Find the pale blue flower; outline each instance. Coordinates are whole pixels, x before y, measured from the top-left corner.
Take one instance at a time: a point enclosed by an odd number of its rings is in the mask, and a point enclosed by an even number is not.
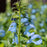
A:
[[[8,30],[9,31],[13,32],[11,33],[16,32],[16,23],[14,22],[12,22]]]
[[[34,24],[34,22],[32,18],[31,20],[31,24]]]
[[[45,32],[45,29],[42,28],[39,32]]]
[[[35,15],[31,15],[31,19],[34,19],[32,20],[36,19]]]
[[[5,31],[4,30],[0,30],[0,37],[4,37],[5,35]]]
[[[30,24],[28,23],[30,22],[25,22],[24,24],[25,26]]]
[[[43,5],[42,4],[40,13],[43,14],[44,11],[47,7],[47,5]]]
[[[37,38],[41,38],[41,36],[37,34],[35,35],[34,35],[30,38],[33,40]]]
[[[27,47],[26,45],[25,47]]]
[[[42,12],[43,11],[47,8],[47,5],[42,5],[41,8]]]
[[[11,14],[9,13],[7,13],[7,16],[11,16]]]
[[[23,17],[22,13],[20,16]]]
[[[32,4],[30,4],[29,3],[28,8],[32,8]]]
[[[32,43],[36,44],[37,45],[41,44],[42,42],[41,36],[36,34],[36,35],[31,36],[30,40],[27,41],[27,44]],[[38,38],[40,39],[37,41],[32,41],[35,39]]]
[[[42,44],[42,39],[39,39],[39,40],[35,42],[36,41],[31,41],[35,44],[38,45]]]
[[[40,11],[40,14],[43,14],[43,11]]]
[[[26,18],[22,18],[21,21],[21,23],[28,22],[28,19]]]
[[[27,32],[27,36],[29,37],[30,35],[32,37],[35,33],[36,32],[29,33],[31,32]]]
[[[23,17],[22,13],[20,16]],[[18,14],[17,16],[19,16]]]
[[[44,25],[44,21],[43,21],[39,24],[42,28]]]
[[[38,24],[42,27],[43,27],[44,23],[42,23]]]
[[[33,28],[35,29],[35,26],[33,24],[29,24],[31,25],[28,25],[25,32],[24,31],[24,35],[28,34],[26,33],[29,32],[30,29]]]
[[[36,10],[34,9],[32,9],[32,13],[36,13]]]
[[[18,38],[16,34],[14,34],[14,38],[12,44],[16,43],[17,45],[18,43]]]
[[[32,42],[31,38],[30,40],[27,41],[27,44],[33,43]]]
[[[27,13],[26,12],[26,17],[29,18]]]

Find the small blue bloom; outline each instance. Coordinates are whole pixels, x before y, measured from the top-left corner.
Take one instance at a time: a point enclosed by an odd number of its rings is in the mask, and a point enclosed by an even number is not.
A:
[[[27,13],[26,12],[26,17],[29,18]]]
[[[30,22],[25,22],[24,24],[25,26],[30,24],[28,23]]]
[[[22,17],[23,17],[22,13],[21,16]]]
[[[37,34],[31,37],[32,41],[33,40],[37,38],[41,38],[41,36]]]
[[[11,16],[11,14],[9,13],[7,13],[7,16]]]
[[[43,11],[40,11],[40,14],[43,14]]]
[[[27,47],[26,45],[25,47]]]
[[[42,28],[44,25],[44,21],[41,21],[43,22],[39,24]]]
[[[4,30],[0,30],[0,37],[4,37],[5,35],[5,31]]]
[[[22,13],[20,16],[23,17]],[[19,16],[18,14],[17,16]]]
[[[31,41],[35,44],[38,45],[42,44],[42,39],[39,39],[39,40],[35,42],[36,41]]]
[[[33,43],[32,42],[31,38],[30,40],[27,41],[27,44]]]
[[[35,29],[35,26],[33,24],[29,24],[31,25],[28,25],[25,32],[24,31],[24,35],[28,34],[26,33],[29,32],[30,29],[33,28]]]
[[[34,19],[32,20],[36,19],[35,15],[31,15],[31,19]]]
[[[32,14],[37,12],[36,11],[35,9],[32,9]]]
[[[27,44],[32,43],[36,44],[37,45],[41,44],[42,42],[41,36],[36,34],[36,35],[31,36],[30,40],[27,41]],[[32,41],[35,39],[38,38],[40,39],[37,41]]]
[[[28,22],[28,19],[26,18],[22,18],[21,21],[21,23]]]
[[[42,28],[39,32],[45,32],[45,29]]]
[[[16,43],[17,45],[18,43],[18,38],[16,34],[14,34],[14,38],[12,44]]]
[[[47,5],[42,5],[41,8],[41,12],[40,12],[42,15],[44,11],[47,7]]]
[[[31,24],[34,24],[34,22],[32,18],[31,20]]]
[[[12,22],[8,30],[9,31],[13,32],[11,33],[16,32],[16,23],[14,22]]]
[[[44,24],[42,23],[39,24],[42,28]]]
[[[32,8],[32,4],[29,4],[28,8]]]
[[[46,10],[44,9],[47,8],[47,5],[42,5],[41,8],[42,11]]]
[[[29,33],[31,32],[27,32],[27,36],[29,37],[30,35],[32,37],[35,33],[36,32]]]

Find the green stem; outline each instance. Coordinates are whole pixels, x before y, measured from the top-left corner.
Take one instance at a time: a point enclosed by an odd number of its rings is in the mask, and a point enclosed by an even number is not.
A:
[[[20,9],[19,12],[19,29],[18,36],[18,40],[19,44],[18,42],[18,47],[20,47],[20,36],[21,24],[21,20],[20,13]]]

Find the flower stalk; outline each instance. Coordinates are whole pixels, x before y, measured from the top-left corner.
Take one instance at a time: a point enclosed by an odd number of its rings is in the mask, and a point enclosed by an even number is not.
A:
[[[21,25],[21,21],[20,12],[20,8],[19,10],[19,27],[18,38],[18,47],[20,47],[20,35]]]

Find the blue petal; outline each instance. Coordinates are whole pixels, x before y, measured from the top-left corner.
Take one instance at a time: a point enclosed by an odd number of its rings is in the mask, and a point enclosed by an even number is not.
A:
[[[16,43],[17,45],[18,43],[18,38],[16,34],[14,34],[15,39],[14,37],[12,44]]]
[[[27,31],[28,33],[31,28],[35,28],[36,27],[32,24],[28,25],[25,32],[24,33],[25,36],[27,33]]]
[[[35,42],[34,40],[33,42],[34,44],[39,45],[42,43],[42,39],[39,39],[39,40]]]
[[[27,36],[29,37],[30,35],[32,37],[35,33],[36,32],[29,33],[31,32],[27,32]]]
[[[32,4],[29,4],[28,8],[32,8]]]
[[[33,43],[32,42],[31,38],[30,40],[27,41],[27,44]]]
[[[30,22],[25,22],[24,24],[25,26],[30,24],[28,23]]]
[[[32,40],[37,38],[41,38],[41,36],[37,34],[32,37],[31,38]]]
[[[0,30],[0,37],[4,37],[5,35],[5,31],[4,30]]]
[[[14,22],[12,22],[8,30],[9,31],[13,32],[11,33],[16,32],[16,23]]]
[[[21,16],[22,17],[23,17],[22,13]]]
[[[34,9],[32,9],[32,13],[36,13],[36,10]]]
[[[42,29],[38,32],[45,32],[45,29]]]
[[[16,25],[15,21],[14,23],[13,21],[10,26],[11,28],[11,26],[15,27]]]
[[[28,22],[28,19],[26,18],[22,18],[21,21],[21,23]]]
[[[41,44],[42,42],[41,36],[36,34],[37,35],[33,35],[30,39],[30,40],[27,41],[27,44],[32,43],[36,44],[37,45]],[[32,41],[37,38],[41,38],[37,41]]]
[[[32,20],[36,19],[35,15],[31,15],[31,19],[34,19]]]

